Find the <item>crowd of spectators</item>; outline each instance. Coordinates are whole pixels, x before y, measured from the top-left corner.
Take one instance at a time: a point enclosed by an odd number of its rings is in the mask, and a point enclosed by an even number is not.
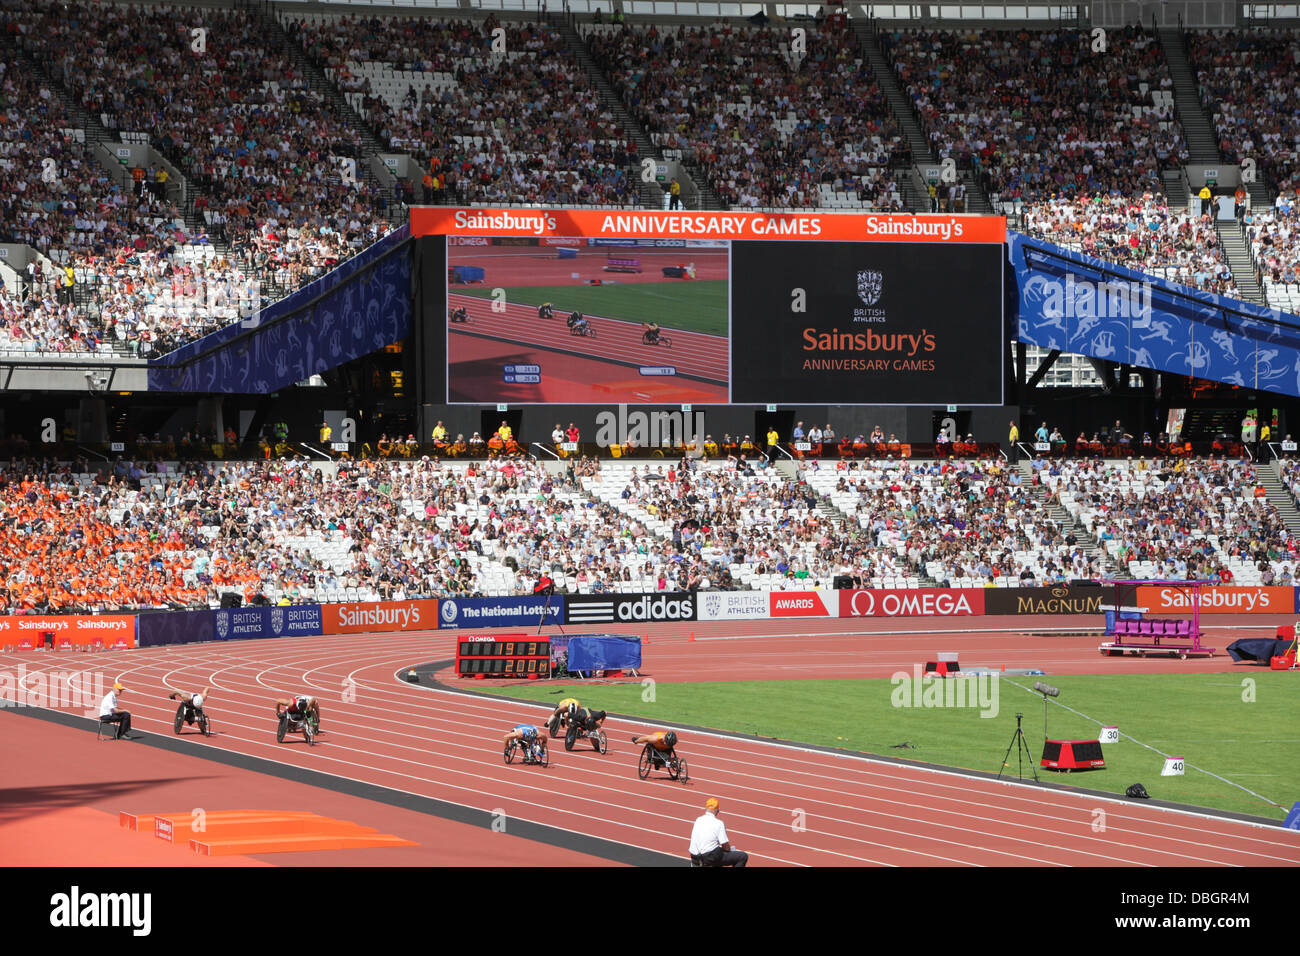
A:
[[[1254,159],[1258,174],[1280,192],[1300,189],[1300,160],[1297,156],[1297,143],[1300,139],[1300,96],[1295,79],[1300,65],[1300,38],[1294,30],[1258,30],[1242,31],[1202,31],[1187,33],[1187,43],[1202,102],[1212,113],[1222,160],[1235,165],[1246,159]]]
[[[386,17],[301,19],[288,26],[311,60],[334,77],[341,89],[362,94],[360,111],[392,149],[413,155],[431,179],[428,201],[586,203],[634,204],[639,200],[637,150],[557,31],[544,24],[499,23],[492,16],[481,22]],[[372,89],[371,74],[385,68],[415,73],[399,100]],[[503,44],[505,52],[493,53],[493,42]]]
[[[758,578],[780,577],[796,587],[828,586],[848,556],[850,544],[837,523],[816,513],[817,495],[805,484],[788,482],[760,457],[752,462],[733,457],[722,461],[684,459],[673,465],[632,465],[616,471],[609,479],[598,475],[583,484],[600,498],[616,502],[620,510],[669,534],[681,568],[677,576],[691,589],[714,587],[728,588]]]
[[[1294,572],[1298,544],[1257,483],[1253,463],[1207,458],[1132,460],[1127,462],[1055,460],[1038,472],[1051,501],[1067,509],[1108,553],[1121,572],[1133,577],[1165,579],[1217,578],[1224,582],[1256,583],[1269,570],[1269,582]]]
[[[701,28],[674,26],[589,27],[586,38],[590,52],[636,118],[665,148],[679,150],[702,167],[709,187],[724,202],[734,206],[817,207],[822,184],[831,184],[878,208],[892,208],[895,186],[888,168],[892,161],[907,160],[906,146],[850,28],[842,18],[826,18],[821,24],[807,24],[806,55],[798,59],[788,47],[789,32],[721,23]]]
[[[227,592],[256,603],[527,593],[543,573],[568,592],[829,588],[840,575],[872,587],[1045,585],[1114,573],[1143,578],[1215,578],[1226,583],[1292,583],[1298,545],[1257,485],[1252,463],[1217,459],[1036,462],[1028,476],[995,460],[844,462],[825,470],[808,461],[790,478],[760,461],[603,462],[570,460],[556,470],[526,457],[452,463],[427,458],[323,462],[293,460],[163,463],[121,460],[109,467],[16,458],[0,467],[0,611],[215,606]],[[1290,488],[1300,493],[1300,472],[1292,462],[1283,471]],[[1059,504],[1087,533],[1051,516]],[[1093,544],[1107,552],[1115,570],[1103,566]]]
[[[1140,195],[1096,195],[1057,196],[1025,205],[1023,212],[1024,233],[1081,252],[1206,291],[1232,296],[1239,294],[1210,216],[1170,208],[1162,193],[1145,192]]]
[[[217,280],[238,285],[243,276],[223,261],[181,258],[202,238],[188,234],[180,209],[163,194],[118,183],[89,154],[73,132],[71,119],[51,88],[38,80],[11,48],[0,52],[0,241],[30,245],[37,253],[0,294],[0,348],[44,352],[96,352],[104,345],[150,351],[160,337],[218,320],[213,315],[196,318],[193,304],[202,298],[196,288]],[[185,298],[189,307],[167,310],[175,298]]]
[[[1172,91],[1172,81],[1156,36],[1131,27],[1107,32],[1105,51],[1094,51],[1091,31],[1067,29],[1035,31],[899,31],[882,35],[881,42],[937,153],[972,167],[990,200],[1032,200],[1097,193],[1131,196],[1163,188],[1158,174],[1163,167],[1180,165],[1188,154],[1171,103],[1153,95]]]
[[[200,314],[167,308],[164,290],[140,290],[162,274],[176,296],[192,285],[257,285],[259,297],[288,292],[375,241],[391,227],[384,215],[386,199],[355,162],[362,155],[360,135],[334,112],[325,94],[312,89],[287,50],[279,48],[248,11],[129,6],[99,3],[52,4],[46,0],[25,0],[6,16],[29,57],[41,61],[86,111],[117,132],[145,136],[184,176],[196,195],[192,210],[230,250],[230,260],[203,253],[176,267],[177,247],[193,242],[211,244],[206,231],[187,232],[183,210],[162,198],[167,190],[133,190],[111,182],[93,163],[82,162],[87,178],[78,183],[75,165],[58,181],[44,183],[54,205],[71,206],[78,195],[95,211],[75,223],[74,241],[54,222],[33,245],[75,257],[106,285],[86,306],[102,325],[120,324],[123,311],[142,313],[146,304],[157,304],[145,330],[129,327],[127,338],[189,338],[233,317],[207,308]]]
[[[1293,291],[1280,288],[1300,284],[1300,197],[1282,192],[1278,196],[1273,206],[1247,209],[1242,221],[1246,240],[1255,263],[1258,278],[1273,305],[1294,312],[1300,303]]]
[[[942,461],[854,462],[833,472],[811,472],[809,480],[841,510],[855,518],[875,552],[869,557],[883,562],[886,571],[898,565],[886,556],[897,553],[913,575],[923,574],[945,587],[1000,585],[1034,586],[1099,575],[1100,563],[1071,532],[1049,516],[1046,502],[1017,470],[997,461],[948,460]]]

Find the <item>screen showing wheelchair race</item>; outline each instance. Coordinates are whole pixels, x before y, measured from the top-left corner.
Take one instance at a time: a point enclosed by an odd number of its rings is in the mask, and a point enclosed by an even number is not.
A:
[[[650,211],[617,215],[598,212],[424,209],[412,221],[416,234],[442,236],[446,243],[447,401],[465,404],[692,404],[827,402],[837,404],[1000,403],[1003,380],[1002,262],[1006,220],[996,217],[793,214],[722,212],[678,216]]]
[[[726,403],[729,399],[729,330],[730,242],[725,240],[453,236],[447,238],[447,400],[451,403]]]

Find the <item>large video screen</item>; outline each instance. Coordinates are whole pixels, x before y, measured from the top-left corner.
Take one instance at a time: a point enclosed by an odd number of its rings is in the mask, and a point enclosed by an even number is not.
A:
[[[413,234],[446,236],[447,402],[473,404],[743,404],[1000,405],[1003,398],[1003,292],[1005,220],[993,217],[910,216],[813,212],[785,214],[479,210],[413,209]]]
[[[947,246],[918,243],[829,242],[821,243],[735,243],[732,265],[739,280],[733,292],[732,401],[738,403],[917,405],[998,405],[1002,403],[1004,371],[1002,321],[1003,249],[996,245]]]

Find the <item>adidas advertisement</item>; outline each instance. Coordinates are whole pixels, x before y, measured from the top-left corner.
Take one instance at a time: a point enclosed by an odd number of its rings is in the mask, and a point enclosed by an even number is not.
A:
[[[689,592],[664,592],[654,594],[568,595],[565,599],[565,622],[571,624],[637,623],[683,621],[696,621],[696,595]]]

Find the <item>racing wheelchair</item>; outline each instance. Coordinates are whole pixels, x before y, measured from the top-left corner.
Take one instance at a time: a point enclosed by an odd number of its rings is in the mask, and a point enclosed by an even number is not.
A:
[[[595,330],[589,325],[574,325],[570,327],[571,335],[595,338],[596,334]]]
[[[671,337],[661,331],[656,337],[652,337],[649,331],[643,332],[642,343],[646,345],[656,346],[662,346],[670,349],[672,345]]]
[[[179,735],[184,725],[188,724],[192,726],[196,725],[203,736],[211,736],[210,721],[204,710],[196,708],[187,701],[182,701],[177,710],[174,720],[174,732]]]
[[[642,779],[647,779],[652,769],[665,769],[670,779],[679,780],[684,783],[689,779],[687,763],[676,755],[674,748],[665,753],[656,750],[650,743],[644,745],[638,764],[638,776]]]
[[[308,716],[292,718],[287,711],[280,715],[276,738],[278,742],[282,743],[287,733],[302,733],[309,746],[314,746],[316,736],[318,732],[318,719]]]
[[[542,745],[539,739],[527,744],[518,740],[511,740],[504,746],[504,761],[507,765],[512,763],[518,751],[522,751],[522,761],[523,765],[535,764],[545,768],[549,765],[549,748]]]
[[[593,749],[603,755],[607,752],[608,743],[606,733],[598,727],[594,731],[577,723],[569,722],[564,740],[565,751],[572,751],[578,740],[585,739],[589,741]]]

